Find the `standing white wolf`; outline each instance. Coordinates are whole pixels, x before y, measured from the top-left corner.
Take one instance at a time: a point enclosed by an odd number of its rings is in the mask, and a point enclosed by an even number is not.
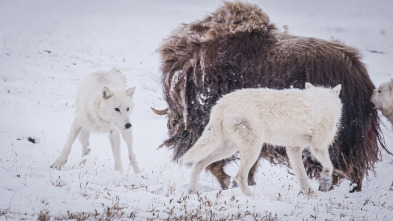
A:
[[[391,79],[391,80],[382,84],[377,88],[374,90],[371,98],[371,102],[374,104],[375,108],[381,110],[382,114],[393,124],[393,79]]]
[[[342,105],[339,96],[341,84],[332,89],[315,87],[306,82],[306,90],[294,89],[279,90],[267,89],[242,89],[226,95],[218,101],[212,109],[209,122],[200,138],[188,152],[183,156],[183,163],[193,165],[189,189],[190,194],[196,192],[196,183],[202,170],[213,162],[227,158],[239,151],[241,155],[239,170],[234,178],[245,195],[252,196],[252,193],[247,183],[247,177],[250,169],[259,157],[263,143],[268,143],[273,145],[286,146],[286,150],[295,174],[299,180],[301,188],[307,195],[314,193],[309,183],[302,160],[302,150],[308,148],[314,156],[323,166],[320,183],[321,190],[328,191],[332,184],[333,167],[328,150],[330,144],[334,141],[340,121]]]
[[[66,162],[70,153],[72,145],[78,135],[82,146],[82,156],[89,154],[89,136],[91,132],[109,132],[110,139],[115,162],[114,167],[116,171],[123,171],[121,159],[120,142],[120,133],[121,133],[128,147],[129,159],[136,174],[141,172],[133,152],[133,139],[129,115],[133,109],[133,104],[132,97],[136,87],[126,89],[126,77],[119,71],[113,68],[110,72],[96,72],[85,77],[81,82],[77,92],[75,108],[75,118],[72,124],[68,138],[58,158],[51,164],[51,168],[55,168],[60,169]]]

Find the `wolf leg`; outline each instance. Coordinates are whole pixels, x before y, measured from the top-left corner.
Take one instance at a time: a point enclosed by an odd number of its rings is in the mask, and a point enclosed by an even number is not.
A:
[[[313,155],[321,164],[323,168],[321,173],[321,177],[319,182],[320,186],[319,189],[324,192],[326,192],[330,190],[332,185],[332,181],[333,165],[331,161],[328,149],[328,147],[324,148],[320,148],[320,146],[318,147],[311,147],[310,150]]]
[[[90,132],[88,130],[84,129],[82,129],[79,134],[79,139],[82,146],[82,157],[83,157],[89,154],[91,150],[89,148],[89,140]]]
[[[212,144],[206,144],[210,146],[208,147],[203,148],[212,151],[205,158],[198,161],[198,162],[194,163],[191,175],[189,187],[189,193],[196,193],[196,184],[200,174],[202,170],[212,163],[232,156],[236,151],[236,149],[231,146],[227,147],[216,141]]]
[[[203,160],[193,164],[190,180],[189,187],[189,193],[196,193],[196,184],[199,178],[200,174],[204,168],[209,164],[205,162],[207,161],[205,160]]]
[[[255,144],[250,147],[252,148],[240,148],[239,147],[241,156],[239,169],[235,177],[235,179],[242,191],[246,196],[253,196],[253,194],[251,190],[248,185],[248,177],[250,170],[255,163],[259,157],[262,146],[263,145],[258,142],[257,146]],[[244,145],[246,144],[241,144]]]
[[[286,151],[292,168],[295,175],[298,179],[302,190],[306,194],[313,194],[315,193],[313,189],[311,188],[305,169],[302,158],[302,149],[299,147],[286,147]]]
[[[59,169],[65,164],[71,151],[71,149],[72,145],[79,133],[81,129],[81,127],[77,125],[76,120],[73,121],[67,140],[63,148],[61,153],[56,160],[52,163],[50,167],[52,168]]]
[[[111,130],[109,134],[111,144],[114,158],[114,169],[117,171],[123,172],[122,164],[121,159],[120,139],[120,135],[118,130],[116,129],[112,130]]]
[[[249,186],[253,186],[256,185],[255,178],[255,174],[258,166],[258,162],[260,157],[259,157],[253,166],[252,166],[248,175],[248,184]],[[234,179],[232,183],[233,185],[233,187],[238,187],[238,185],[236,181]]]
[[[141,173],[141,169],[140,169],[136,159],[135,155],[133,151],[133,137],[132,130],[130,129],[126,130],[121,130],[122,135],[127,145],[128,149],[129,159],[135,173]]]

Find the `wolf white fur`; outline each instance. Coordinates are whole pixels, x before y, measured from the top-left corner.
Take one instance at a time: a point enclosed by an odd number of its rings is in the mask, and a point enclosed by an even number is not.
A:
[[[381,110],[382,114],[393,124],[393,79],[390,80],[390,81],[383,83],[377,88],[374,90],[371,98],[371,102],[374,104],[375,108]]]
[[[308,147],[314,157],[323,165],[320,183],[321,190],[328,191],[332,184],[333,166],[329,154],[328,147],[334,141],[341,116],[342,105],[339,96],[341,84],[332,89],[328,88],[315,87],[306,82],[306,90],[294,89],[279,90],[267,89],[242,89],[226,95],[218,101],[212,109],[209,122],[201,136],[190,150],[186,152],[182,160],[183,164],[193,164],[189,189],[190,193],[196,193],[196,183],[202,170],[213,162],[230,157],[238,151],[241,155],[239,170],[234,178],[244,194],[249,196],[253,195],[247,183],[249,170],[259,157],[263,143],[268,143],[274,145],[286,146],[287,153],[295,175],[299,178],[301,189],[307,194],[314,193],[309,183],[302,160],[302,150]]]
[[[72,145],[78,135],[82,146],[82,157],[90,153],[89,144],[89,136],[91,132],[109,132],[110,140],[114,157],[114,168],[118,171],[123,171],[121,159],[120,142],[120,132],[128,147],[129,159],[136,174],[141,172],[133,152],[133,138],[129,116],[134,107],[132,97],[136,87],[126,89],[126,77],[119,71],[113,68],[111,71],[94,73],[87,76],[81,81],[77,93],[75,108],[75,118],[73,122],[66,142],[59,157],[51,164],[51,168],[60,169],[66,162],[70,153]]]

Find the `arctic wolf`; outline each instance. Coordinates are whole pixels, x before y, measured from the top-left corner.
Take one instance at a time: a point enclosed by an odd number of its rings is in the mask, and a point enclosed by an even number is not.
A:
[[[133,139],[129,115],[133,109],[133,104],[132,97],[136,87],[126,89],[126,77],[119,71],[113,68],[110,72],[96,72],[85,77],[81,82],[77,92],[75,108],[75,118],[72,124],[71,129],[66,142],[59,157],[51,164],[51,168],[60,169],[66,162],[71,150],[72,145],[78,135],[82,146],[82,156],[89,154],[89,136],[91,132],[109,132],[110,140],[114,157],[114,168],[118,171],[123,171],[120,153],[120,132],[123,137],[128,147],[129,159],[136,174],[141,172],[133,152]]]
[[[391,80],[382,84],[377,88],[374,90],[371,98],[371,102],[375,105],[375,108],[381,110],[382,114],[393,124],[393,79],[391,79]]]
[[[334,89],[318,87],[306,83],[306,90],[294,89],[279,90],[267,89],[242,89],[226,95],[218,101],[212,109],[209,122],[201,136],[191,149],[185,154],[182,162],[186,164],[194,164],[192,171],[189,189],[190,194],[196,192],[196,183],[202,170],[212,163],[230,157],[238,151],[241,155],[239,170],[234,178],[245,195],[252,196],[252,192],[247,184],[247,177],[250,169],[259,157],[263,143],[281,146],[285,146],[290,162],[295,174],[299,180],[301,188],[306,194],[314,194],[307,178],[302,159],[302,150],[308,148],[316,159],[322,164],[323,168],[321,175],[320,186],[322,191],[328,191],[332,184],[332,178],[333,166],[329,154],[328,147],[333,142],[337,132],[341,116],[342,105],[339,96],[341,85],[337,85]]]

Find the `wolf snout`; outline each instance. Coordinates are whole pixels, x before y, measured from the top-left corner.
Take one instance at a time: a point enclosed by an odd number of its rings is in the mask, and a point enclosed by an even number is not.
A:
[[[125,126],[126,129],[128,129],[132,127],[132,124],[130,123],[126,123]]]
[[[381,108],[379,104],[378,106],[376,101],[375,103],[375,99],[374,101],[373,96],[370,101],[371,105],[372,108],[375,109],[380,109]]]

